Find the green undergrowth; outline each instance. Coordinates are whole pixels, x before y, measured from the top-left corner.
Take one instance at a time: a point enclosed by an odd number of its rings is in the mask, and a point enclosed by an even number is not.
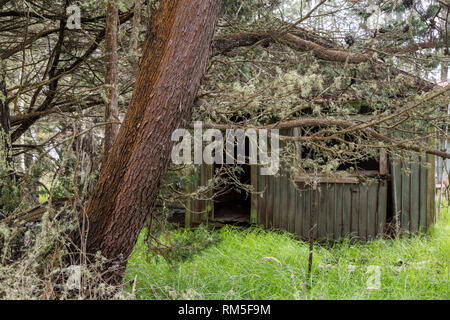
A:
[[[366,243],[351,243],[348,239],[328,246],[315,244],[311,276],[307,274],[309,249],[307,243],[295,239],[290,234],[263,230],[258,228],[243,229],[229,227],[213,230],[202,228],[194,230],[181,229],[170,231],[160,242],[165,243],[188,244],[201,239],[202,245],[182,250],[182,254],[178,254],[175,247],[168,249],[172,254],[148,250],[143,231],[130,258],[126,272],[127,290],[134,292],[137,299],[449,299],[450,216],[448,208],[443,210],[441,218],[427,235],[404,237],[397,239],[379,239]]]

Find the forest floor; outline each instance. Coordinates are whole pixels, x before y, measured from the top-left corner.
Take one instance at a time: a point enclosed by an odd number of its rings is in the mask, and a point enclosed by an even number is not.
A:
[[[137,299],[356,299],[450,299],[449,285],[450,245],[450,211],[447,207],[442,213],[442,217],[427,235],[407,237],[396,239],[377,239],[364,244],[351,243],[348,239],[329,246],[315,245],[311,276],[307,273],[309,249],[308,243],[296,240],[288,233],[266,231],[258,228],[243,229],[232,227],[210,230],[202,228],[191,231],[180,229],[168,232],[159,240],[164,244],[177,243],[177,249],[148,250],[145,240],[145,231],[141,236],[129,261],[126,274],[128,292],[133,291]]]

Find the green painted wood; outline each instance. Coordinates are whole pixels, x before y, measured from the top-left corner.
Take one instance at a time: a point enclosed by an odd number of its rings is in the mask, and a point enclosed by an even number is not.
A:
[[[402,211],[402,168],[400,163],[394,162],[392,165],[392,175],[393,191],[392,195],[393,205],[393,211],[394,223],[398,223],[399,227],[401,227]]]
[[[306,238],[309,238],[310,222],[311,208],[312,192],[304,183],[303,185],[304,189],[303,196],[304,201],[303,206],[304,204],[303,211],[303,232],[302,236]]]
[[[268,176],[266,177],[267,185],[267,189],[266,210],[266,227],[269,228],[273,228],[273,220],[274,200],[274,177],[272,176]]]
[[[288,197],[289,201],[288,212],[288,219],[289,229],[288,227],[289,232],[294,233],[296,232],[296,228],[295,221],[297,214],[297,191],[295,187],[295,183],[290,179],[289,178]]]
[[[281,198],[281,178],[278,174],[278,176],[274,177],[274,182],[273,186],[274,186],[273,192],[274,196],[273,205],[273,227],[276,228],[280,228],[281,224],[280,206]]]
[[[435,156],[428,154],[427,153],[426,158],[429,167],[427,171],[427,229],[434,223],[435,219],[436,210],[435,187]],[[436,131],[434,127],[430,127],[429,130],[430,134],[430,138],[428,140],[428,145],[432,146],[436,145],[435,136]]]
[[[352,193],[351,189],[349,185],[342,185],[343,189],[343,215],[342,232],[342,237],[345,237],[349,235],[351,231],[351,226],[352,204]]]
[[[304,204],[303,192],[301,189],[301,185],[297,184],[296,195],[296,205],[295,226],[295,233],[300,236],[302,236],[303,230],[303,202]]]
[[[341,184],[336,184],[335,187],[335,192],[336,196],[335,201],[335,205],[334,222],[335,220],[334,229],[334,239],[339,239],[342,237],[343,221],[343,185]]]
[[[380,190],[379,183],[370,183],[367,188],[367,239],[372,239],[376,237],[377,233],[377,214],[379,201],[378,201]]]
[[[283,173],[280,177],[280,192],[278,209],[279,215],[279,228],[283,229],[284,230],[288,230],[288,193],[289,181],[287,177],[285,172],[283,172]]]
[[[318,223],[317,230],[318,235],[317,236],[318,239],[324,239],[324,240],[328,238],[327,231],[327,223],[329,196],[329,184],[325,183],[320,186],[317,192],[318,199],[317,222]]]
[[[421,164],[419,167],[419,176],[420,180],[419,185],[419,215],[420,227],[420,231],[424,233],[427,229],[427,168],[423,166],[426,162],[425,156],[421,155],[420,160],[421,158]]]
[[[287,225],[287,199],[286,195],[287,189],[287,182],[286,171],[285,166],[281,165],[278,175],[274,177],[275,181],[274,188],[274,227],[278,229],[286,229]],[[284,129],[280,129],[278,134],[285,136],[289,136],[291,129],[288,128]],[[286,145],[285,141],[280,139],[279,144],[280,150],[284,149]]]
[[[408,164],[403,164],[403,168],[401,180],[401,204],[402,202],[401,221],[402,221],[401,226],[402,231],[406,232],[410,232],[410,200],[411,202],[410,193],[410,186],[411,180],[410,182],[411,177],[406,170],[411,168]]]
[[[359,231],[359,204],[360,186],[358,185],[352,185],[350,186],[351,192],[351,221],[350,225],[351,229],[350,234],[351,232],[352,237],[359,234],[358,229]]]
[[[367,235],[368,213],[368,186],[367,184],[363,184],[359,186],[359,202],[357,203],[358,209],[357,208],[358,214],[358,237],[365,240],[367,239]]]
[[[386,226],[387,208],[387,199],[388,195],[387,191],[388,189],[387,182],[385,181],[380,181],[379,183],[378,198],[377,221],[377,236],[383,237]]]
[[[251,199],[250,222],[253,224],[256,224],[258,220],[258,203],[259,195],[254,192],[250,195]],[[257,191],[258,189],[258,179],[260,178],[258,175],[258,169],[257,165],[251,165],[251,184],[253,188]]]
[[[336,239],[335,238],[334,228],[335,224],[335,219],[336,197],[336,184],[330,184],[329,187],[328,191],[327,206],[326,225],[327,239],[330,240]]]
[[[411,214],[410,215],[410,223],[411,225],[410,232],[414,233],[418,233],[419,229],[420,202],[420,187],[419,182],[420,174],[419,170],[420,164],[418,163],[419,159],[417,156],[414,156],[412,165],[411,166],[411,182],[410,199],[411,197],[410,205],[411,203],[410,210]]]
[[[319,190],[316,189],[311,191],[312,198],[311,198],[310,219],[310,233],[312,236],[314,240],[318,239],[318,220],[320,209],[320,195]]]

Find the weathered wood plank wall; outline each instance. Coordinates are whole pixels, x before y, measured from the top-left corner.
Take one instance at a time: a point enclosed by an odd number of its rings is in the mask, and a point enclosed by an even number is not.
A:
[[[415,156],[408,161],[396,162],[392,164],[394,168],[392,177],[396,189],[394,195],[394,206],[398,211],[400,230],[404,233],[411,233],[426,232],[428,224],[432,223],[427,220],[434,217],[434,194],[429,195],[430,190],[429,185],[432,184],[434,189],[434,178],[430,181],[429,171],[434,172],[433,165],[427,167],[427,157],[423,156]],[[428,210],[432,210],[433,212],[429,215]]]
[[[353,236],[360,239],[367,240],[383,234],[386,218],[387,183],[383,181],[370,183],[366,185],[362,184],[319,183],[316,189],[305,183],[296,183],[285,172],[278,176],[260,176],[258,191],[263,195],[257,203],[258,219],[257,223],[267,228],[283,229],[305,238],[309,237],[311,226],[315,238],[323,240],[335,240],[345,236]]]

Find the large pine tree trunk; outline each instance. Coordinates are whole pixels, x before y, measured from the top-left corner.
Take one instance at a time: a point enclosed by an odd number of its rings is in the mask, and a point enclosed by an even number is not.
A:
[[[100,250],[105,257],[112,259],[121,259],[122,264],[126,261],[134,246],[147,218],[152,211],[160,183],[168,168],[172,146],[171,135],[175,129],[187,126],[191,117],[194,99],[209,61],[211,43],[220,6],[221,0],[173,0],[161,2],[159,9],[154,15],[144,48],[140,68],[132,99],[128,111],[100,176],[92,197],[87,206],[86,212],[89,223],[86,249],[88,253],[94,253]]]

